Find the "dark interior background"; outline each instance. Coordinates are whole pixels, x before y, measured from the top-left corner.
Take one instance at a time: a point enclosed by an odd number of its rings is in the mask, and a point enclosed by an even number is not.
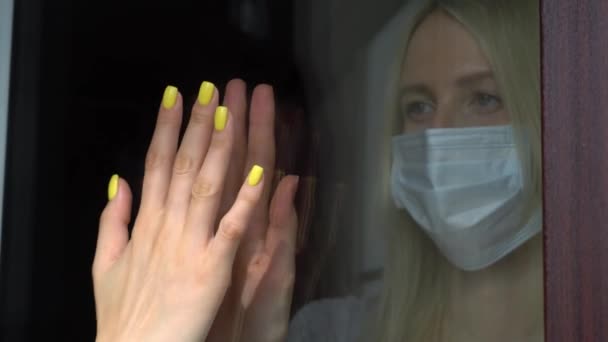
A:
[[[254,85],[262,82],[274,85],[280,114],[289,127],[306,125],[306,102],[292,52],[293,20],[292,0],[210,1],[203,0],[145,1],[141,0],[96,2],[67,0],[16,0],[12,62],[7,171],[2,245],[1,318],[0,341],[52,340],[91,341],[95,335],[94,303],[90,270],[95,248],[98,216],[105,204],[107,181],[115,171],[129,181],[134,191],[136,210],[143,171],[143,162],[164,87],[169,83],[179,87],[185,98],[187,108],[194,100],[201,80],[213,81],[220,90],[233,77],[244,78],[251,92]],[[307,173],[306,158],[286,158],[282,167],[289,172]]]
[[[301,96],[299,76],[292,59],[292,1],[269,0],[265,29],[249,29],[257,25],[240,25],[238,1],[109,1],[98,3],[70,0],[15,0],[15,13],[6,171],[0,264],[0,341],[92,341],[95,331],[90,265],[93,257],[98,215],[105,202],[106,184],[111,173],[119,172],[137,188],[143,157],[162,90],[167,83],[174,83],[191,100],[201,80],[212,80],[221,88],[230,77],[244,77],[250,85],[263,81],[279,84],[281,102],[293,112],[306,111],[307,100]],[[605,263],[607,230],[597,229],[605,219],[606,192],[597,183],[606,172],[596,156],[605,155],[606,115],[596,115],[586,121],[571,113],[603,113],[602,91],[607,89],[605,77],[608,46],[601,30],[608,7],[605,2],[579,1],[573,12],[572,0],[543,1],[543,60],[545,197],[545,239],[547,334],[549,341],[604,341],[608,335],[605,322],[608,315]],[[324,23],[334,23],[344,31],[309,53],[320,54],[323,61],[330,60],[332,44],[341,41],[351,45],[339,54],[331,68],[349,65],[344,62],[358,38],[365,36],[361,28],[374,21],[380,22],[395,9],[383,5],[390,1],[376,2],[374,11],[357,11],[357,6],[367,2],[346,0],[333,12],[345,14],[346,24],[326,17]],[[344,163],[349,172],[353,165]]]

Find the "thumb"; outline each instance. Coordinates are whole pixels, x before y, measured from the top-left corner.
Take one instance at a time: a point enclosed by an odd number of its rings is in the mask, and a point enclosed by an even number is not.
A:
[[[286,244],[287,252],[295,255],[295,249],[297,230],[297,215],[294,202],[299,182],[299,176],[286,176],[280,182],[270,204],[269,221],[269,225],[267,231],[265,248],[268,255],[273,255],[276,249],[282,244]]]
[[[93,265],[93,277],[97,274],[103,274],[121,255],[129,240],[128,225],[130,221],[132,200],[132,194],[130,189],[128,183],[117,175],[113,175],[108,186],[108,202],[101,215],[96,250]]]

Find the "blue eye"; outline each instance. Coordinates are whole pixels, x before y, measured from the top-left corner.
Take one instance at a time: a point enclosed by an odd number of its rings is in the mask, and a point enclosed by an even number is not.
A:
[[[417,121],[424,120],[425,116],[433,112],[433,106],[427,103],[423,102],[412,102],[405,105],[404,112],[407,118]]]
[[[487,113],[491,113],[496,111],[500,109],[502,105],[502,102],[500,98],[496,96],[483,93],[479,93],[475,95],[474,104],[478,106],[482,112]]]

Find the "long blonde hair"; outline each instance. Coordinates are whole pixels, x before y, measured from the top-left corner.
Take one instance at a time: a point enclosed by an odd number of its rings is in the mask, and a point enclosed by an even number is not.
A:
[[[440,337],[445,305],[448,299],[449,279],[455,269],[439,252],[433,243],[422,231],[406,212],[395,209],[390,198],[389,186],[390,168],[390,137],[400,131],[396,112],[398,76],[409,39],[422,20],[434,10],[443,10],[465,26],[475,38],[491,64],[503,100],[510,114],[524,174],[524,188],[527,212],[525,216],[529,215],[540,205],[541,195],[540,54],[539,7],[537,0],[426,0],[418,9],[418,14],[403,31],[401,42],[404,46],[396,57],[391,72],[391,83],[389,87],[385,141],[379,164],[385,168],[377,184],[383,193],[377,217],[385,218],[384,225],[388,227],[387,236],[389,247],[384,273],[384,290],[375,317],[369,320],[362,336],[362,341],[387,342],[437,341]]]

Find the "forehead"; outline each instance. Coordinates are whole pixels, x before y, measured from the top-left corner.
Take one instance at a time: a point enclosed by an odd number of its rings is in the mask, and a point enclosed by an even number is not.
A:
[[[470,32],[459,22],[442,10],[436,10],[430,14],[422,21],[413,34],[408,45],[405,57],[403,61],[401,79],[410,79],[418,81],[443,79],[482,69],[489,69],[490,66],[483,52]]]

